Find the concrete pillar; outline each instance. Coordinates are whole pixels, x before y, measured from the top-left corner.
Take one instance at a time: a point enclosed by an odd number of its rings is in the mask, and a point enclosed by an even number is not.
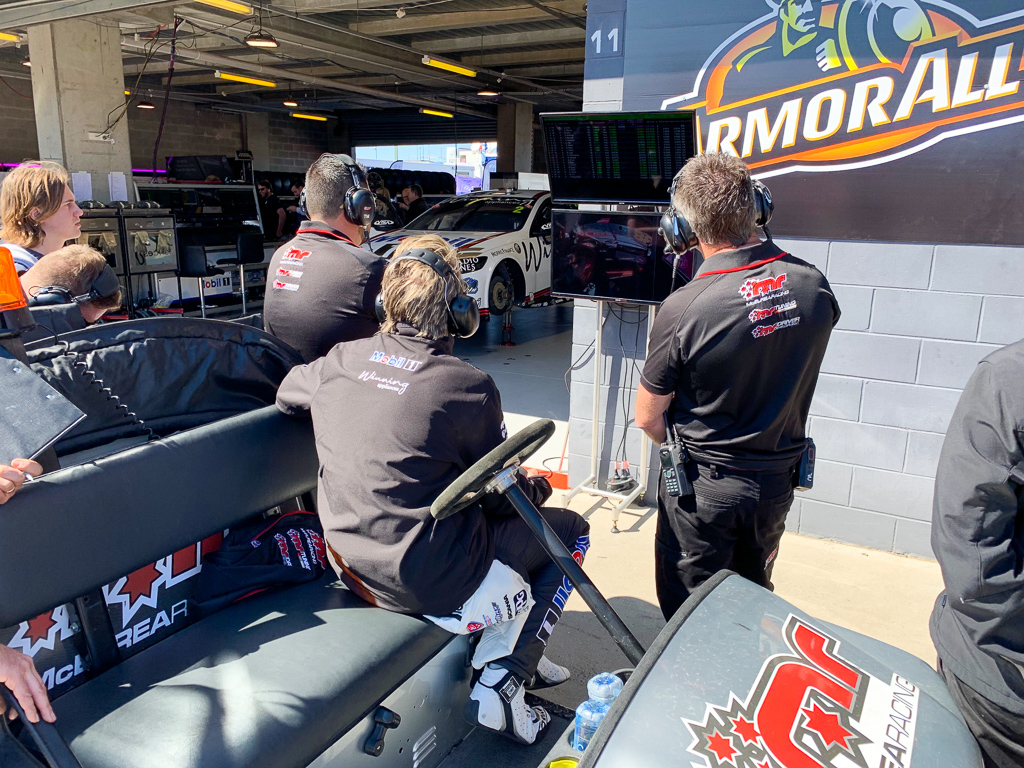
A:
[[[32,81],[40,159],[52,160],[62,164],[71,172],[87,171],[93,174],[93,198],[109,202],[108,172],[120,171],[127,175],[129,195],[133,195],[131,183],[131,156],[127,122],[131,114],[122,115],[124,83],[119,31],[114,26],[101,26],[85,20],[69,20],[29,28],[29,49],[32,66]]]
[[[526,103],[510,103],[498,105],[498,155],[495,168],[499,172],[533,172],[533,105]]]

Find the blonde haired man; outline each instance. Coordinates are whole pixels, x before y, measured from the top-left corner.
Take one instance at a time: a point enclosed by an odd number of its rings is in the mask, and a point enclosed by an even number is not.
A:
[[[75,239],[80,235],[82,210],[76,203],[67,171],[58,163],[31,161],[22,164],[8,174],[0,187],[0,219],[4,246],[11,250],[19,274],[26,272],[43,256],[63,247],[66,241]]]
[[[280,387],[276,404],[284,413],[312,415],[320,466],[318,507],[335,567],[344,583],[367,601],[392,611],[426,615],[443,626],[462,621],[462,631],[479,631],[486,625],[469,617],[473,601],[497,608],[485,624],[521,621],[521,630],[507,656],[473,659],[481,673],[465,709],[469,721],[523,743],[533,743],[550,720],[545,710],[525,704],[524,687],[560,684],[570,677],[567,670],[543,658],[544,647],[572,589],[504,497],[485,497],[484,502],[443,520],[434,520],[429,509],[435,498],[469,467],[504,440],[506,433],[498,390],[488,375],[453,355],[453,326],[458,326],[452,306],[464,293],[456,250],[435,234],[405,239],[383,275],[382,298],[386,319],[380,332],[370,338],[339,343],[324,358],[292,370]],[[542,514],[580,562],[589,546],[587,522],[569,510],[544,508]],[[539,505],[551,495],[546,480],[521,477],[520,486]],[[503,599],[491,591],[492,573],[518,582],[523,590]]]

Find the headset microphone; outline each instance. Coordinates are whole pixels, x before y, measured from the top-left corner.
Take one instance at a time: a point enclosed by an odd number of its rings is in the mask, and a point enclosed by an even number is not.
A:
[[[428,249],[415,249],[393,259],[392,264],[404,261],[416,261],[433,269],[443,281],[445,288],[445,297],[448,319],[448,329],[451,334],[463,338],[470,337],[478,330],[480,321],[479,307],[475,299],[462,293],[460,288],[461,282],[443,257]],[[382,294],[378,294],[375,301],[375,310],[378,321],[382,323],[386,320]],[[453,284],[455,288],[455,296],[449,300],[449,293]]]

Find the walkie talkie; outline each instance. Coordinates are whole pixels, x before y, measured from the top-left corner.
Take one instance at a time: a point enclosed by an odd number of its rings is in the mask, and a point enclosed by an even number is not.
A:
[[[666,412],[664,416],[666,425],[666,441],[659,447],[659,456],[661,464],[661,472],[667,494],[674,497],[688,496],[694,493],[692,484],[687,476],[685,466],[689,459],[688,453],[675,434]]]

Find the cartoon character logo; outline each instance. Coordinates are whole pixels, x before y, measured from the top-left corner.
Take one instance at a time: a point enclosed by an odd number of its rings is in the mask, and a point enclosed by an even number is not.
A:
[[[1024,121],[1024,58],[1024,11],[1016,0],[993,0],[985,5],[990,17],[982,19],[946,0],[766,0],[767,12],[725,39],[700,68],[691,92],[664,100],[662,109],[694,110],[701,152],[727,152],[743,157],[759,179],[796,171],[829,171],[878,165],[924,149],[946,138]]]
[[[910,766],[920,697],[918,686],[895,674],[888,684],[840,656],[838,641],[792,614],[784,625],[784,636],[789,652],[768,658],[747,697],[742,701],[733,693],[727,706],[708,705],[703,720],[683,720],[693,737],[689,752],[703,759],[706,768],[841,768],[857,766]]]

